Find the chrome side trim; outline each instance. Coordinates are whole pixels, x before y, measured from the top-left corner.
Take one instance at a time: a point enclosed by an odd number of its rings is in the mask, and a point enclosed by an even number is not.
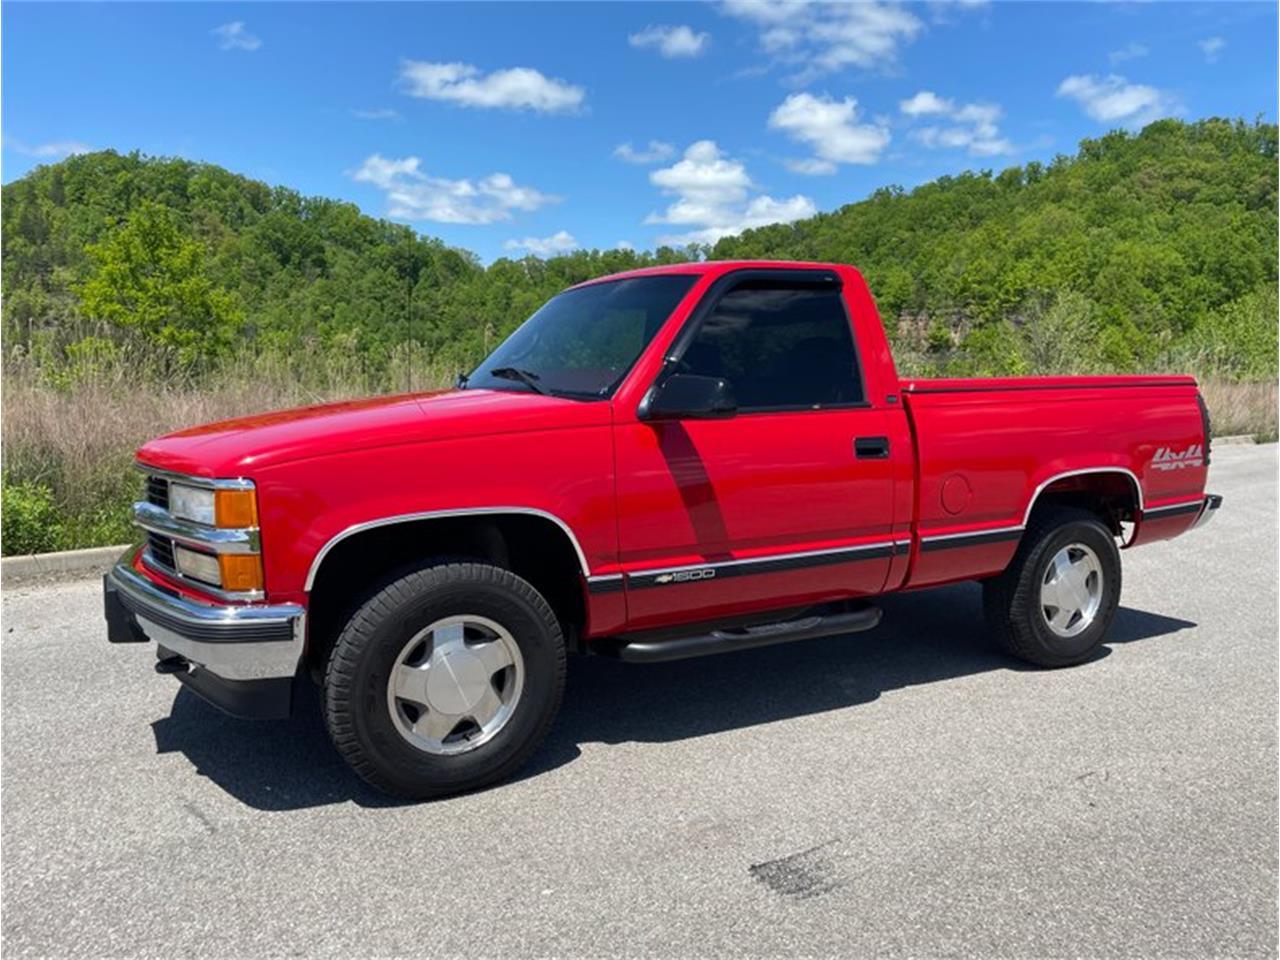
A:
[[[583,576],[590,577],[590,569],[581,546],[569,525],[559,517],[542,509],[514,506],[495,506],[434,511],[397,515],[352,525],[333,537],[322,547],[313,560],[304,584],[304,591],[310,591],[322,562],[330,551],[341,541],[355,534],[381,527],[417,521],[471,516],[520,515],[534,516],[554,522],[568,537],[578,558]]]
[[[133,504],[133,522],[142,529],[162,535],[196,547],[203,547],[216,553],[260,553],[260,535],[257,528],[237,529],[211,527],[180,519],[160,507],[145,501],[138,501]]]
[[[1034,492],[1026,508],[1022,522],[1023,528],[1027,525],[1038,498],[1044,490],[1057,481],[1076,476],[1111,473],[1126,476],[1130,481],[1136,494],[1137,509],[1140,515],[1144,509],[1144,501],[1142,488],[1138,478],[1132,471],[1124,467],[1108,466],[1065,471],[1054,475],[1041,482]]]
[[[244,478],[226,479],[217,479],[201,477],[161,469],[135,460],[132,466],[144,474],[160,477],[170,481],[207,489],[250,489],[255,486],[252,481]]]

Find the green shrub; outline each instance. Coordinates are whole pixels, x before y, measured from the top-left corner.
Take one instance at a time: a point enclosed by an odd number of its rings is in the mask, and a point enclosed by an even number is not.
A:
[[[62,528],[52,491],[45,485],[32,482],[12,483],[5,481],[0,489],[0,520],[3,524],[0,533],[5,555],[37,553],[58,549],[62,539]]]

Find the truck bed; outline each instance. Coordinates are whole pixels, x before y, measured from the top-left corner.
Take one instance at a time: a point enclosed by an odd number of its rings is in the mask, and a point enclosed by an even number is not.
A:
[[[1182,376],[1097,376],[963,379],[904,379],[900,387],[911,424],[917,474],[916,531],[922,546],[907,585],[923,586],[1000,571],[1008,564],[1038,495],[1050,487],[1069,492],[1074,478],[1105,473],[1114,478],[1117,495],[1137,500],[1132,543],[1176,536],[1196,520],[1190,509],[1201,501],[1207,467],[1206,424],[1194,378]]]

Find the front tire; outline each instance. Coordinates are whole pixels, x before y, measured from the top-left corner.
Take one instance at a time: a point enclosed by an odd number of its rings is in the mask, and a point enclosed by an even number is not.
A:
[[[565,647],[559,623],[547,602],[529,583],[507,570],[478,562],[442,562],[408,573],[384,586],[355,613],[335,643],[327,665],[324,687],[324,721],[335,747],[362,778],[381,791],[411,799],[426,799],[479,788],[510,776],[538,748],[559,709],[565,680]]]
[[[1006,652],[1039,666],[1054,668],[1083,663],[1095,655],[1116,615],[1121,591],[1121,567],[1118,547],[1112,534],[1094,514],[1074,508],[1051,508],[1040,513],[1026,530],[1014,558],[1003,574],[984,583],[984,612],[995,637]]]

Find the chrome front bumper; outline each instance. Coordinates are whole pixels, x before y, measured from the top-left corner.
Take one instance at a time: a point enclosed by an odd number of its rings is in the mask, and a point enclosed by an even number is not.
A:
[[[298,669],[304,642],[304,608],[295,604],[214,605],[192,601],[140,574],[132,565],[138,548],[131,548],[104,578],[104,602],[109,641],[130,643],[148,639],[157,642],[162,658],[180,657],[189,667],[176,673],[179,679],[216,705],[239,715],[269,716],[288,715],[288,693]],[[271,699],[283,694],[285,703],[262,709],[263,694],[269,692]]]

